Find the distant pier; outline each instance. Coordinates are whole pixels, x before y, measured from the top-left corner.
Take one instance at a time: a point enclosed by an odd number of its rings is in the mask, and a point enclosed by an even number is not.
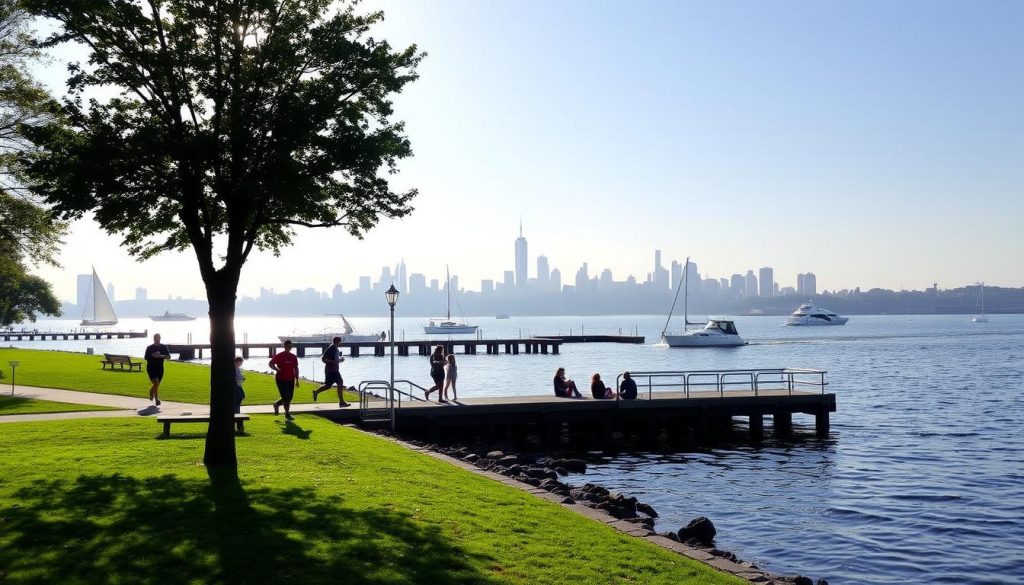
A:
[[[144,338],[148,337],[148,330],[139,331],[113,331],[101,330],[91,331],[87,330],[75,331],[67,331],[21,330],[17,331],[9,330],[0,330],[0,340],[5,342],[16,341],[96,340],[105,339],[121,339]]]

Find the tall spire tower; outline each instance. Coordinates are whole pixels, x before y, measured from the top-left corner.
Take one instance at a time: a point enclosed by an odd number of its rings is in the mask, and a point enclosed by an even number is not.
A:
[[[527,286],[528,277],[527,240],[523,237],[522,222],[520,218],[520,232],[519,236],[515,241],[515,264],[516,288],[520,290],[525,290]]]

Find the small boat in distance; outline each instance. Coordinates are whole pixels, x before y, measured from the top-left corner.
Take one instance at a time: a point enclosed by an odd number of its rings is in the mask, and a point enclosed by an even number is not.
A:
[[[118,321],[110,300],[93,266],[90,290],[83,309],[83,316],[80,326],[107,326],[116,325]]]
[[[687,256],[680,285],[676,289],[676,295],[662,334],[662,341],[670,347],[735,347],[748,344],[745,340],[739,336],[737,328],[732,320],[721,318],[711,318],[705,324],[703,329],[691,330],[686,330],[686,325],[700,325],[700,323],[692,323],[688,321],[688,281],[686,277],[688,273],[689,258]],[[680,333],[668,333],[667,329],[672,316],[680,287],[684,290],[684,330]]]
[[[510,319],[510,315],[509,315],[505,313],[501,313],[495,316],[495,318],[501,320],[506,319]]]
[[[478,326],[455,322],[451,320],[450,308],[451,298],[451,281],[447,265],[446,268],[446,279],[447,307],[446,318],[431,318],[428,323],[424,328],[425,334],[469,334],[476,333]]]
[[[150,320],[163,322],[166,321],[192,321],[197,318],[181,313],[171,313],[165,309],[164,315],[153,315],[149,316]]]
[[[319,332],[309,333],[304,333],[288,336],[277,336],[280,341],[290,340],[294,343],[320,343],[326,345],[332,343],[334,337],[340,337],[343,342],[356,343],[384,341],[383,333],[370,335],[354,334],[352,326],[342,314],[332,315],[340,318],[342,322],[342,327],[335,326],[326,328]]]
[[[979,301],[980,309],[980,313],[976,315],[972,316],[972,322],[979,323],[989,322],[984,312],[984,282],[980,283]]]
[[[849,317],[842,317],[829,310],[815,307],[812,303],[808,302],[799,306],[790,316],[784,325],[791,326],[839,325],[847,323]]]

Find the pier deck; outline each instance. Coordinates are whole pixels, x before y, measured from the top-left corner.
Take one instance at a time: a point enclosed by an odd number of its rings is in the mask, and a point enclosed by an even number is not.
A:
[[[91,331],[60,331],[22,330],[18,331],[0,330],[0,341],[8,342],[12,341],[83,340],[140,338],[148,337],[148,330],[138,331],[107,331],[103,330]]]
[[[398,341],[394,342],[396,356],[408,356],[412,355],[429,356],[433,348],[439,345],[445,347],[446,353],[455,353],[458,347],[465,354],[476,355],[481,347],[486,354],[549,354],[558,355],[563,340],[546,338],[518,338],[514,339],[457,339]],[[350,357],[358,357],[366,350],[372,350],[372,355],[380,357],[389,355],[391,342],[343,342],[339,345],[343,351],[347,349]],[[170,353],[185,361],[203,358],[204,352],[211,348],[210,344],[167,344]],[[236,350],[247,359],[255,351],[271,357],[283,348],[282,341],[263,343],[236,343]],[[319,343],[293,343],[293,347],[298,357],[306,357],[308,351],[319,356],[329,344]]]

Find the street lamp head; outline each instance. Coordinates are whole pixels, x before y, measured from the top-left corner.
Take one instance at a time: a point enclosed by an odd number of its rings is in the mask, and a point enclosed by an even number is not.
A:
[[[400,293],[398,289],[396,289],[393,283],[390,287],[385,293],[388,305],[393,309],[397,303],[398,298]]]
[[[14,367],[18,367],[16,366],[20,365],[20,361],[12,360],[10,361],[8,361],[9,366]]]

